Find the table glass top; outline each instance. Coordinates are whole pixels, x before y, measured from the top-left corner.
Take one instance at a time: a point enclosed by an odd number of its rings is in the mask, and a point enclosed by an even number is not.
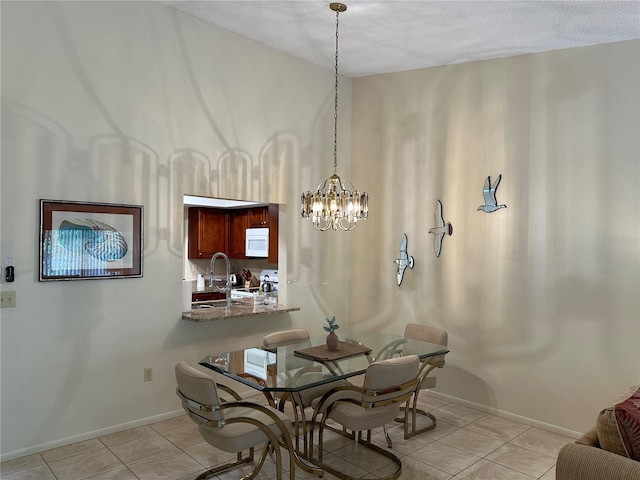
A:
[[[268,391],[298,391],[342,378],[347,378],[364,373],[367,367],[372,361],[381,360],[394,356],[416,354],[422,359],[449,352],[445,346],[409,339],[398,335],[376,332],[345,332],[339,335],[341,341],[336,352],[329,352],[326,348],[326,335],[313,336],[308,340],[268,350],[261,347],[250,348],[208,355],[199,362],[204,366],[259,390]]]

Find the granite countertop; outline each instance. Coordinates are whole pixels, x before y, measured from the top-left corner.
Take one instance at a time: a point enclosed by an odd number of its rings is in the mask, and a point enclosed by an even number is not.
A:
[[[182,314],[182,319],[194,322],[208,322],[222,320],[230,318],[235,318],[260,315],[269,315],[300,310],[300,307],[295,307],[282,304],[274,304],[266,305],[260,304],[254,305],[254,300],[251,298],[242,298],[240,299],[233,299],[232,306],[228,309],[223,306],[219,306],[212,308],[198,308]],[[224,305],[224,301],[221,301],[220,305]]]

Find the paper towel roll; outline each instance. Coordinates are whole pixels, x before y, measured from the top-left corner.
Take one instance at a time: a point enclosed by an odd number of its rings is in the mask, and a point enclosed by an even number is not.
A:
[[[190,312],[192,308],[192,280],[183,280],[182,289],[182,312]]]

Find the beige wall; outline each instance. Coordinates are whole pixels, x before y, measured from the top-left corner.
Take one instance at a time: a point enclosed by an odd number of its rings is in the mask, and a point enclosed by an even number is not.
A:
[[[2,2],[2,116],[0,258],[15,257],[17,281],[0,287],[17,292],[18,308],[1,310],[1,456],[5,459],[141,424],[180,412],[174,392],[173,364],[181,358],[194,363],[207,353],[259,341],[264,333],[295,324],[320,334],[324,317],[336,314],[344,326],[401,331],[407,321],[435,323],[450,330],[452,351],[439,382],[439,392],[571,431],[586,428],[601,405],[640,377],[639,291],[638,42],[353,80],[341,80],[340,173],[371,194],[371,218],[349,234],[318,233],[298,217],[299,194],[332,173],[333,107],[332,73],[153,2]],[[302,308],[293,314],[198,326],[180,321],[184,193],[285,203],[288,300]],[[144,278],[138,279],[39,283],[37,261],[38,199],[42,198],[143,204],[145,208]],[[430,229],[436,197],[455,227],[439,259],[434,259]],[[490,215],[476,212],[485,176],[503,174],[499,197],[509,208]],[[397,288],[394,261],[404,231],[417,263]],[[155,380],[143,383],[142,369],[152,365]]]
[[[333,73],[153,2],[4,2],[0,3],[2,19],[2,125],[0,258],[15,257],[16,281],[1,288],[17,292],[17,308],[1,310],[1,450],[4,459],[148,422],[181,411],[175,392],[173,368],[178,359],[195,363],[208,353],[260,342],[264,333],[296,325],[321,334],[325,316],[335,314],[346,323],[348,279],[333,272],[346,263],[348,235],[321,235],[299,217],[299,195],[333,172]],[[183,197],[184,193],[282,203],[287,292],[290,303],[302,307],[300,312],[209,324],[193,324],[180,321],[183,268]],[[64,200],[142,204],[145,209],[144,278],[132,279],[38,283],[38,253],[39,203],[40,198]],[[340,85],[342,102],[341,167],[348,169],[351,81],[344,78]],[[153,366],[155,380],[144,383],[142,370]]]
[[[438,392],[490,409],[573,432],[588,429],[600,409],[630,385],[640,382],[640,41],[613,44],[355,79],[353,83],[352,158],[356,183],[372,192],[370,222],[352,235],[350,274],[360,288],[351,290],[350,317],[359,326],[401,333],[407,321],[433,324],[448,329],[451,352],[439,379]],[[453,236],[445,238],[440,259],[434,255],[432,228],[437,198],[443,202],[445,219],[453,224]],[[479,212],[485,178],[503,174],[497,199],[508,207],[490,214]],[[393,259],[398,257],[403,232],[407,234],[409,253],[415,257],[415,269],[406,271],[402,287],[397,287]],[[368,248],[360,254],[356,249],[366,241]]]

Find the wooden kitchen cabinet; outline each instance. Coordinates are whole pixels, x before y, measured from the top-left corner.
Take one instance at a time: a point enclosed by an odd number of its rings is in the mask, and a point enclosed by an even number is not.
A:
[[[267,262],[277,264],[278,262],[278,204],[269,204],[268,206],[234,210],[230,211],[230,243],[229,248],[230,254],[230,258],[241,259],[250,258],[245,255],[246,228],[269,228],[269,254]]]
[[[270,208],[266,206],[264,207],[259,207],[248,209],[247,222],[247,228],[261,228],[269,226],[269,221],[268,208]]]
[[[191,259],[210,259],[217,251],[228,252],[229,242],[229,214],[227,211],[213,208],[189,208],[188,257]]]
[[[267,225],[269,228],[269,249],[268,262],[274,264],[278,264],[278,241],[279,239],[278,222],[279,209],[277,204],[269,204],[267,208]]]
[[[230,219],[230,235],[229,254],[230,258],[239,259],[247,258],[245,254],[245,248],[246,228],[248,228],[248,216],[249,214],[248,209],[242,209],[240,210],[233,210]]]
[[[224,209],[193,207],[189,209],[188,246],[188,258],[193,259],[210,259],[215,252],[221,251],[226,253],[231,259],[246,259],[245,250],[246,228],[269,228],[269,253],[267,261],[274,264],[278,264],[278,204],[269,204],[268,206],[240,209]]]

